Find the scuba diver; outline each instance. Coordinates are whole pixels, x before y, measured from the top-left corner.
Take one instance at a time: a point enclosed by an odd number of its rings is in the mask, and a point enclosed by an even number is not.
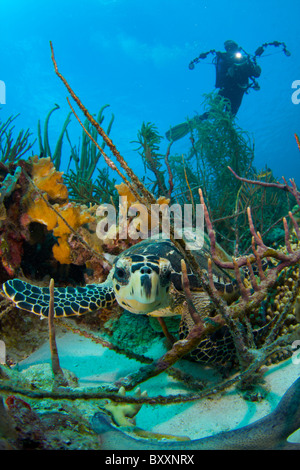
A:
[[[244,95],[251,88],[258,91],[260,88],[256,80],[261,75],[261,67],[257,64],[256,59],[262,55],[266,46],[271,45],[277,47],[283,45],[283,51],[287,57],[291,55],[284,43],[276,41],[264,44],[258,48],[252,57],[240,47],[235,41],[227,40],[224,44],[225,52],[221,52],[214,50],[202,53],[189,64],[189,69],[193,71],[196,63],[205,58],[210,54],[214,54],[213,63],[216,69],[216,78],[215,87],[219,89],[218,94],[228,100],[228,107],[232,115],[235,116],[239,109]],[[192,125],[207,119],[209,112],[195,116],[193,119],[178,125],[166,132],[166,136],[169,141],[175,141],[183,137],[189,133]]]

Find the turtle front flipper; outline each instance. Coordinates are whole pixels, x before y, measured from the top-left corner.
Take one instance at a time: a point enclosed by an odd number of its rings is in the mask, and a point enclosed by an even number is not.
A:
[[[111,284],[108,280],[101,284],[91,284],[84,287],[65,287],[67,288],[58,287],[54,288],[54,305],[55,317],[67,317],[76,315],[80,315],[99,310],[99,309],[111,306],[115,300],[114,290]],[[3,289],[6,296],[14,302],[17,307],[44,317],[48,317],[50,295],[48,287],[41,287],[33,285],[18,279],[13,279],[3,283]]]

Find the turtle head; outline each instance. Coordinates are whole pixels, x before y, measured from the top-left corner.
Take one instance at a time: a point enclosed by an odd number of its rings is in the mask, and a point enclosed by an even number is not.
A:
[[[169,302],[169,291],[171,279],[171,265],[168,260],[154,255],[133,255],[120,258],[116,261],[112,278],[116,299],[123,308],[133,313],[142,314],[146,314],[163,307],[167,306]]]

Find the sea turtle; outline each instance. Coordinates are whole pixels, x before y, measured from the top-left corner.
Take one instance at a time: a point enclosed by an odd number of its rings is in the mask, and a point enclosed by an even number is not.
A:
[[[181,331],[181,337],[185,335],[190,326],[188,313],[183,309],[184,299],[181,280],[181,264],[182,254],[169,239],[147,239],[132,246],[118,256],[114,261],[113,266],[105,282],[98,284],[92,284],[81,287],[56,287],[54,291],[54,308],[56,317],[66,317],[85,314],[110,306],[116,301],[126,310],[135,314],[145,314],[160,317],[182,314]],[[32,285],[19,279],[13,279],[3,283],[3,289],[6,295],[20,308],[44,317],[48,317],[49,301],[49,288]],[[208,363],[223,360],[232,349],[232,341],[229,332],[223,328],[203,341],[194,353],[194,359]],[[212,269],[215,286],[225,299],[230,302],[238,297],[238,289],[236,281],[230,273],[213,264]],[[211,301],[208,296],[200,285],[196,277],[187,265],[190,286],[198,312],[203,317],[207,317],[210,312]],[[207,260],[210,255],[209,240],[205,235],[203,246],[199,249],[192,252],[203,272],[207,275]],[[229,259],[228,255],[218,246],[218,254],[225,260]]]

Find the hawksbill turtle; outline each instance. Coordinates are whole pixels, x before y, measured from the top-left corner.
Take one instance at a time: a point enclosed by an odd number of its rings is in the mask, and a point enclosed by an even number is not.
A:
[[[146,314],[159,317],[182,315],[180,331],[180,337],[185,337],[191,326],[188,313],[183,307],[185,297],[182,290],[181,273],[181,264],[182,254],[169,239],[146,239],[132,246],[117,256],[105,282],[98,284],[92,284],[81,287],[55,287],[54,292],[54,309],[56,317],[65,317],[80,315],[99,310],[113,305],[115,301],[126,310],[135,314]],[[40,287],[30,284],[19,279],[13,279],[3,283],[3,289],[7,297],[13,301],[17,307],[44,317],[48,316],[50,294],[48,287]],[[198,348],[193,352],[191,357],[200,362],[208,363],[223,362],[231,356],[233,347],[231,335],[227,329],[223,327],[201,342]],[[215,286],[226,301],[231,302],[238,297],[238,286],[236,281],[229,272],[219,267],[213,263],[212,269]],[[198,313],[202,318],[209,316],[211,308],[210,298],[199,284],[197,278],[187,264],[187,269],[190,286]],[[209,253],[209,239],[205,236],[203,246],[199,249],[192,252],[204,274],[207,274]],[[218,254],[224,260],[229,260],[228,254],[218,245]]]

